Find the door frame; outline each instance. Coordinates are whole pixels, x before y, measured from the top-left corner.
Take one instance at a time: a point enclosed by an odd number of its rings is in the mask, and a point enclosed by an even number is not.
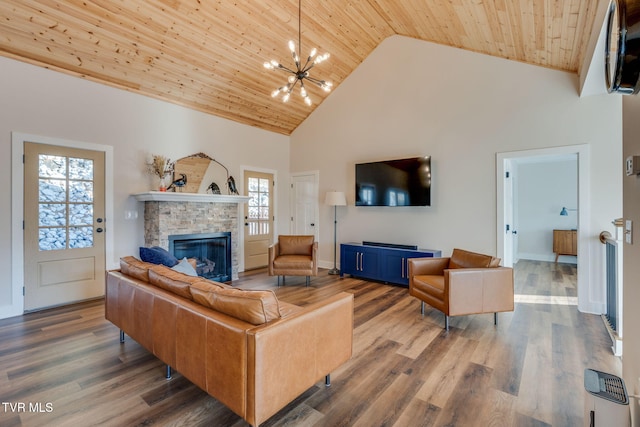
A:
[[[236,181],[237,186],[239,186],[238,190],[239,194],[244,195],[246,190],[244,187],[245,177],[246,171],[251,171],[272,174],[274,182],[273,189],[273,202],[272,213],[274,218],[273,225],[273,232],[274,240],[278,233],[278,171],[274,169],[270,169],[259,167],[254,167],[246,165],[240,165],[241,176],[240,180]],[[240,203],[238,203],[238,241],[238,253],[243,255],[238,255],[238,272],[245,272],[244,247],[245,236],[244,217],[244,206]]]
[[[11,240],[12,256],[11,289],[12,297],[10,306],[0,307],[0,319],[24,314],[24,297],[23,293],[24,281],[24,239],[23,230],[24,208],[24,166],[23,159],[25,142],[37,143],[104,152],[105,156],[105,216],[107,223],[105,234],[105,262],[108,270],[112,266],[109,260],[114,259],[114,222],[113,205],[113,147],[104,145],[29,134],[17,132],[11,132],[12,147],[11,174],[12,178],[11,191]]]
[[[578,308],[580,312],[594,313],[601,312],[601,303],[591,302],[589,297],[591,287],[589,271],[590,251],[590,244],[589,239],[594,233],[591,226],[590,197],[590,148],[587,143],[578,145],[496,153],[496,184],[497,188],[496,197],[497,205],[496,210],[497,226],[496,230],[497,236],[497,257],[503,258],[505,265],[512,262],[512,259],[505,259],[506,220],[505,215],[505,197],[504,178],[507,166],[511,161],[524,158],[546,156],[564,156],[573,154],[577,155],[578,167],[578,209],[577,213],[578,221],[578,259],[577,280]]]

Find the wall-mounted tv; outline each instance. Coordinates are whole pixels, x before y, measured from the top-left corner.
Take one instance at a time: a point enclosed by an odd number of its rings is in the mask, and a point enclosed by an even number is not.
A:
[[[355,164],[355,201],[356,206],[430,206],[431,202],[430,192],[431,188],[431,160],[429,156],[364,163]]]

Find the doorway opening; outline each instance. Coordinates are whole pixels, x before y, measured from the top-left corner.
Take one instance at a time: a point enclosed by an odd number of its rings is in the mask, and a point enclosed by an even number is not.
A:
[[[589,257],[588,236],[592,234],[590,229],[589,194],[589,145],[576,145],[563,147],[502,153],[497,153],[497,255],[503,259],[503,265],[512,267],[517,260],[518,248],[517,188],[514,182],[514,171],[518,163],[527,163],[558,161],[575,161],[577,173],[576,206],[569,206],[571,200],[553,207],[549,204],[549,217],[557,221],[567,220],[566,216],[560,214],[563,207],[576,210],[571,212],[575,221],[577,252],[575,259],[578,266],[588,266]],[[577,303],[579,311],[594,312],[588,305],[589,276],[587,268],[577,268],[576,276],[577,280],[575,298],[567,302],[571,304]],[[546,236],[547,243],[552,246],[554,228],[575,228],[560,222],[549,224]],[[546,252],[553,266],[555,255],[551,252]],[[539,262],[547,262],[542,258]]]

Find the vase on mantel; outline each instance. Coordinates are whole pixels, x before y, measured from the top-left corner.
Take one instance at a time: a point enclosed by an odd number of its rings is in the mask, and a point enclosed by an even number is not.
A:
[[[163,177],[159,177],[159,180],[158,191],[162,192],[166,192],[167,191],[166,180],[166,176],[161,176]]]

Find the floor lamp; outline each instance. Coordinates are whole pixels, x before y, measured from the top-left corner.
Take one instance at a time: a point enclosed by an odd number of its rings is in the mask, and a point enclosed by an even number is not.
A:
[[[327,272],[331,275],[336,275],[340,273],[336,266],[337,246],[337,206],[346,206],[346,198],[344,192],[331,191],[326,193],[325,204],[334,207],[334,267]]]

